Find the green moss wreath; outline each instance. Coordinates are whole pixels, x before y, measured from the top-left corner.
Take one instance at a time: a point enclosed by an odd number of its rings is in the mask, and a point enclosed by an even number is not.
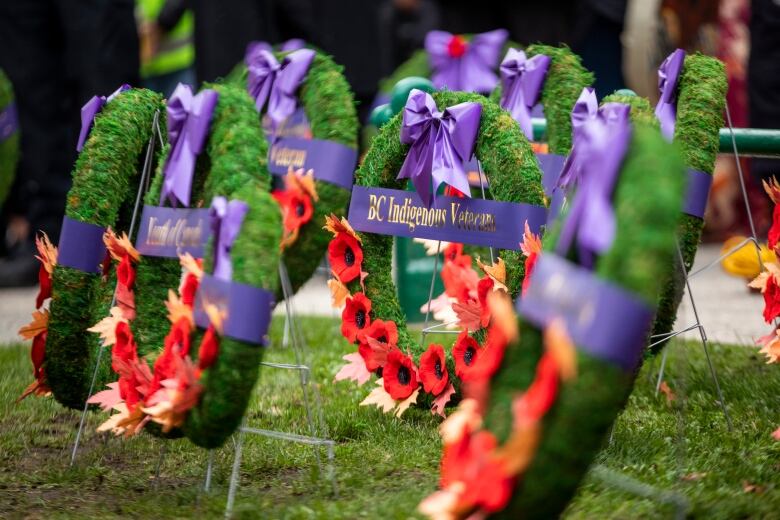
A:
[[[726,94],[728,87],[724,65],[720,60],[697,53],[686,57],[678,88],[677,114],[674,141],[681,148],[687,167],[712,175],[719,146],[719,130],[723,125]],[[666,276],[659,302],[656,320],[652,334],[657,336],[667,334],[673,330],[678,308],[684,292],[685,279],[675,255],[672,271]],[[694,261],[704,222],[701,218],[681,213],[678,225],[678,237],[686,274],[690,271]],[[659,352],[666,345],[665,340],[651,347],[651,355]]]
[[[13,131],[7,137],[2,138],[6,133],[3,128],[0,128],[0,209],[9,193],[15,177],[16,167],[19,157],[19,144],[20,134],[18,129]],[[0,113],[13,108],[14,100],[13,87],[4,72],[0,68]]]
[[[75,220],[122,231],[128,229],[147,147],[151,134],[155,112],[164,113],[163,98],[159,95],[146,89],[132,89],[122,93],[106,105],[96,117],[88,139],[76,163],[73,175],[73,184],[67,199],[66,216]],[[44,367],[47,380],[55,398],[65,406],[78,409],[82,408],[86,399],[98,349],[87,329],[95,323],[94,316],[108,314],[116,275],[114,271],[110,272],[106,282],[97,274],[57,265],[52,274],[52,291]],[[101,376],[105,378],[111,372],[106,355],[100,368]]]
[[[551,338],[530,323],[519,319],[520,338],[507,346],[501,366],[491,382],[481,430],[477,424],[468,422],[479,415],[468,400],[452,419],[454,424],[469,424],[470,439],[481,442],[481,448],[474,444],[465,453],[494,453],[508,458],[520,474],[515,480],[492,481],[474,492],[482,500],[487,500],[491,511],[500,518],[556,518],[562,513],[601,446],[606,432],[625,403],[632,387],[635,374],[580,350],[573,351],[568,347],[575,369],[564,379],[561,356],[562,337]],[[632,293],[649,305],[654,305],[658,296],[657,279],[665,273],[674,251],[674,231],[681,203],[683,187],[683,162],[656,129],[636,124],[613,197],[617,228],[611,248],[595,260],[594,275]],[[518,432],[514,406],[521,395],[529,400],[524,402],[539,414],[538,406],[545,406],[538,421],[538,433],[526,438]],[[558,342],[557,355],[553,354],[556,383],[552,401],[548,401],[550,387],[542,383],[549,374],[551,345]],[[559,224],[544,237],[544,250],[555,250],[560,228]],[[463,461],[445,448],[445,457],[455,457],[443,462],[443,481],[447,479],[446,471],[456,459],[468,466],[470,455]],[[445,424],[441,429],[451,435],[444,445],[459,446],[458,434]],[[436,503],[426,503],[420,509],[435,507]],[[571,250],[566,258],[577,261]],[[504,497],[491,503],[498,494]]]
[[[317,52],[299,91],[299,99],[310,124],[313,137],[317,139],[333,141],[357,150],[358,123],[353,94],[343,74],[343,68],[326,55]],[[316,190],[320,200],[314,205],[312,219],[300,228],[297,240],[283,251],[283,257],[294,293],[310,278],[322,261],[329,240],[327,234],[322,233],[321,224],[327,215],[345,216],[350,197],[349,192],[331,183],[315,180]],[[247,85],[247,72],[244,66],[242,72],[235,75],[242,86]],[[280,62],[287,53],[275,53]],[[276,300],[281,300],[283,296],[280,291]],[[267,158],[263,157],[263,165]]]
[[[446,107],[465,102],[475,102],[483,105],[475,154],[485,167],[485,171],[494,173],[491,179],[491,192],[495,200],[524,203],[543,206],[546,202],[541,183],[541,173],[531,147],[510,115],[490,100],[477,94],[443,91],[432,94],[438,107]],[[404,314],[399,304],[391,273],[393,237],[375,234],[356,233],[362,244],[362,271],[369,273],[363,282],[359,278],[347,282],[346,287],[354,301],[370,300],[370,311],[366,317],[371,321],[393,322],[397,331],[397,346],[400,351],[411,356],[416,362],[429,348],[413,340],[407,328]],[[395,179],[410,148],[398,140],[403,114],[398,114],[385,125],[375,139],[356,175],[356,185],[403,189],[405,181]],[[513,297],[519,292],[525,270],[524,255],[519,251],[504,250],[499,255],[506,264],[506,283],[509,292]],[[446,369],[455,391],[459,390],[460,384],[455,375],[455,364],[451,354],[446,356]],[[350,311],[349,299],[342,318],[344,324]],[[484,331],[476,331],[475,341],[484,340]],[[341,239],[337,233],[334,243]]]

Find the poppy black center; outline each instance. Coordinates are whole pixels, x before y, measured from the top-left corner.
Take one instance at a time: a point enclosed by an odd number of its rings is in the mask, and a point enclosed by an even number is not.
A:
[[[296,214],[299,218],[303,216],[305,211],[305,207],[303,203],[299,201],[296,205],[295,210]]]
[[[375,372],[378,378],[381,378],[383,375],[383,367],[378,367]]]
[[[365,323],[366,319],[365,311],[361,309],[362,310],[358,310],[355,314],[355,322],[357,326],[357,327],[361,329],[365,327]]]
[[[469,366],[472,364],[476,351],[473,347],[468,347],[464,355],[464,361],[467,366]]]
[[[387,343],[387,339],[385,335],[381,336],[376,340],[382,343]]]
[[[410,382],[410,372],[408,368],[404,366],[400,366],[398,370],[397,376],[398,382],[402,385],[408,385]]]
[[[435,361],[434,368],[434,372],[437,379],[440,380],[443,378],[443,373],[441,361],[442,360],[438,359]]]
[[[344,258],[345,264],[349,267],[350,267],[354,264],[355,260],[355,256],[353,250],[348,246],[347,246],[344,253]]]

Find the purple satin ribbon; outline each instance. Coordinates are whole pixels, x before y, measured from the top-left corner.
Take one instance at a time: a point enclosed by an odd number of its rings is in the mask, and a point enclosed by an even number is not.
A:
[[[271,315],[275,302],[274,294],[264,289],[221,279],[210,275],[204,274],[201,280],[196,294],[194,315],[195,323],[204,330],[212,323],[204,309],[204,303],[216,306],[224,315],[222,336],[253,344],[264,346],[268,344],[267,332],[271,321]]]
[[[191,88],[187,85],[179,83],[168,102],[167,110],[168,124],[168,138],[171,148],[164,169],[164,179],[159,203],[161,207],[167,200],[173,207],[179,204],[186,207],[190,205],[191,188],[197,156],[202,151],[208,136],[210,123],[218,100],[218,92],[208,89],[193,96]]]
[[[102,226],[81,221],[65,216],[61,228],[58,248],[57,265],[68,267],[84,272],[94,274],[100,273],[102,269],[101,265],[105,258],[107,251],[103,238],[106,228]]]
[[[10,102],[0,113],[0,142],[4,141],[16,132],[18,128],[18,115],[16,105],[14,102]]]
[[[518,251],[522,238],[526,221],[533,233],[539,233],[547,218],[547,208],[527,204],[443,196],[437,198],[431,206],[426,206],[416,192],[354,185],[348,215],[349,221],[353,228],[362,232],[405,237],[450,241]]]
[[[713,176],[701,171],[689,168],[686,173],[688,180],[685,199],[684,198],[683,213],[703,219],[707,205],[709,193],[713,180]]]
[[[411,145],[397,179],[411,179],[422,201],[430,205],[441,183],[449,185],[470,197],[468,176],[463,164],[473,155],[481,117],[481,104],[474,102],[465,102],[446,108],[443,112],[439,111],[434,100],[428,93],[415,89],[410,92],[403,114],[403,122],[400,133],[400,139],[402,143]]]
[[[594,89],[590,87],[585,87],[582,91],[572,110],[571,116],[572,130],[572,140],[573,144],[568,157],[566,159],[556,185],[556,191],[560,190],[567,191],[578,182],[582,167],[581,161],[577,149],[577,142],[582,139],[582,129],[587,122],[595,118],[598,113],[598,101]]]
[[[272,52],[260,48],[250,49],[245,58],[248,71],[248,90],[251,96],[255,99],[258,112],[262,112],[264,107],[274,126],[280,124],[293,114],[298,106],[297,91],[307,74],[316,53],[309,49],[300,49],[289,54],[279,63]]]
[[[239,233],[245,216],[249,209],[248,205],[240,200],[231,200],[229,203],[225,197],[218,196],[213,198],[209,214],[214,241],[214,252],[213,273],[214,277],[227,281],[232,281],[232,261],[230,256],[231,248]]]
[[[526,292],[517,302],[517,309],[520,315],[536,326],[542,328],[548,326],[554,319],[563,320],[568,334],[579,350],[620,367],[626,371],[634,370],[639,360],[654,317],[654,310],[635,295],[622,288],[598,278],[590,271],[567,261],[552,253],[542,253],[536,263]]]
[[[189,253],[195,258],[200,258],[204,256],[205,247],[211,235],[209,212],[209,208],[174,208],[144,205],[135,246],[139,253],[145,256],[176,258],[185,253]]]
[[[584,124],[576,144],[581,166],[581,175],[571,207],[562,228],[556,250],[559,255],[566,257],[569,249],[576,240],[580,264],[588,268],[592,267],[595,255],[605,252],[612,244],[616,229],[615,217],[611,199],[614,188],[620,172],[620,168],[629,145],[632,131],[629,118],[630,110],[629,105],[617,103],[608,103],[599,109],[597,116]]]
[[[683,68],[686,54],[683,49],[675,49],[664,61],[659,68],[658,73],[658,85],[660,94],[660,98],[655,109],[655,114],[660,123],[662,135],[669,141],[672,141],[674,136],[676,119],[676,107],[678,95],[678,87],[679,77]]]
[[[93,125],[94,119],[99,112],[101,112],[104,105],[111,101],[121,93],[132,88],[127,84],[123,84],[107,98],[106,96],[94,96],[81,108],[81,128],[76,148],[77,152],[81,152]]]
[[[270,52],[274,51],[273,47],[269,42],[263,41],[253,41],[248,44],[245,54],[245,63],[248,63],[248,58],[261,50],[265,50]],[[298,38],[292,38],[282,43],[279,47],[280,52],[289,52],[301,49],[306,46],[305,40]]]
[[[432,71],[432,81],[437,89],[446,88],[450,90],[483,93],[490,93],[497,85],[498,79],[494,71],[498,63],[502,49],[508,37],[508,32],[502,29],[475,35],[468,43],[464,41],[465,49],[461,55],[453,55],[453,48],[454,38],[462,38],[444,31],[430,31],[425,37],[425,46]]]
[[[537,55],[529,59],[524,51],[510,48],[500,66],[500,71],[502,86],[502,93],[500,103],[501,107],[509,111],[529,141],[534,139],[531,113],[539,98],[551,60],[547,55]]]
[[[352,190],[354,169],[357,162],[357,150],[336,142],[325,140],[293,138],[279,138],[269,147],[268,168],[272,174],[282,176],[287,175],[289,166],[295,169],[313,170],[315,179],[333,184],[347,190]]]

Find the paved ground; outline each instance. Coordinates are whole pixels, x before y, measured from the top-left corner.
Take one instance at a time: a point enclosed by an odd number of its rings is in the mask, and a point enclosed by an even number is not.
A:
[[[742,344],[752,344],[756,338],[769,332],[769,328],[763,321],[761,316],[763,301],[760,295],[747,292],[744,281],[726,275],[718,264],[711,269],[696,276],[691,280],[691,288],[695,298],[700,321],[712,341]],[[33,308],[36,289],[0,289],[0,344],[15,341],[18,328],[29,320]],[[338,315],[330,306],[330,298],[325,276],[319,273],[297,293],[292,302],[299,314],[312,314],[330,316]],[[693,269],[699,269],[716,259],[719,253],[719,246],[701,246]],[[678,314],[677,328],[682,329],[696,322],[687,294]],[[694,338],[698,337],[698,331],[688,331],[684,336]],[[283,313],[285,308],[281,305],[276,308],[276,313]]]

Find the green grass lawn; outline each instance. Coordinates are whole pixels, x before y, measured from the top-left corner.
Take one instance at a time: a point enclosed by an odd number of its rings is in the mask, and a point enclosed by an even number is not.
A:
[[[691,342],[671,345],[666,379],[677,398],[669,403],[664,395],[656,398],[650,365],[644,368],[628,408],[617,423],[612,436],[567,514],[571,518],[671,518],[678,511],[669,498],[688,504],[688,515],[701,518],[780,518],[780,443],[770,436],[780,423],[780,366],[766,365],[753,348],[713,345],[712,351],[735,430],[727,431],[700,346]],[[32,378],[27,345],[0,348],[0,518],[119,517],[220,517],[224,510],[233,452],[232,441],[217,452],[211,493],[201,492],[208,454],[183,440],[163,441],[144,434],[132,439],[110,438],[93,432],[105,414],[91,414],[76,466],[69,468],[69,454],[81,414],[64,409],[51,399],[29,398],[18,405],[13,402]],[[302,321],[330,435],[336,442],[336,474],[338,493],[335,497],[325,479],[316,479],[316,457],[311,447],[247,435],[235,512],[238,518],[416,518],[416,504],[436,487],[440,445],[436,428],[440,421],[425,410],[410,410],[401,420],[358,405],[373,383],[358,388],[347,382],[331,382],[349,348],[341,338],[336,320],[310,318]],[[308,434],[302,396],[295,373],[263,367],[247,422],[249,426]],[[270,347],[265,361],[294,362],[292,350]],[[159,479],[154,478],[161,447],[167,446]],[[275,321],[272,337],[281,337],[281,322]],[[653,499],[627,491],[633,485]]]

